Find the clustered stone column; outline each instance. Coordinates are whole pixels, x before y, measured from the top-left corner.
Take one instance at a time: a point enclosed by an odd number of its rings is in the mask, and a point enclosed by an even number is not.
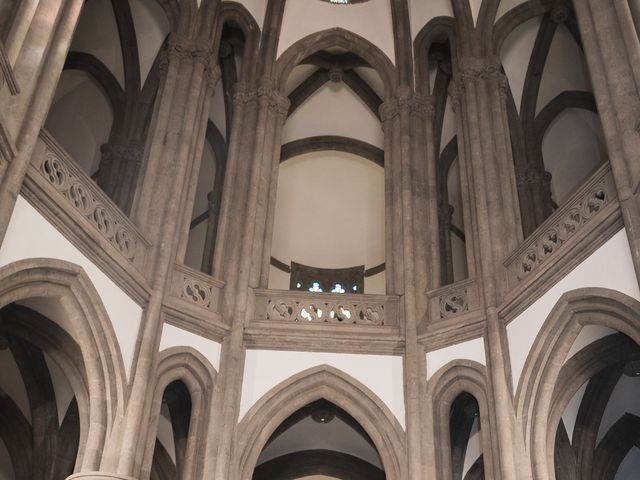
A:
[[[268,263],[265,264],[264,257],[270,258],[271,233],[278,173],[281,131],[289,106],[289,101],[274,85],[272,79],[262,79],[256,87],[239,84],[234,95],[234,116],[226,170],[217,242],[213,266],[213,275],[226,280],[223,302],[224,317],[231,327],[231,333],[223,344],[219,383],[219,395],[214,399],[212,411],[218,430],[216,451],[206,471],[216,479],[223,480],[230,479],[233,443],[238,417],[244,366],[244,328],[252,313],[250,307],[252,289],[266,287]]]
[[[438,261],[438,235],[436,229],[429,229],[430,222],[437,224],[437,194],[435,164],[434,158],[425,158],[417,152],[427,152],[427,143],[433,138],[433,120],[434,108],[432,99],[413,94],[409,87],[401,85],[396,98],[386,100],[380,109],[385,140],[385,176],[387,243],[387,293],[401,295],[403,300],[405,344],[404,367],[408,458],[407,463],[408,478],[421,478],[425,468],[423,414],[425,398],[426,360],[424,349],[418,340],[418,326],[426,311],[426,290],[436,286],[439,278]]]
[[[151,127],[147,158],[133,210],[133,218],[147,238],[154,239],[151,256],[147,273],[151,290],[149,301],[144,311],[139,333],[139,345],[133,367],[131,389],[123,420],[115,429],[103,460],[102,470],[122,476],[139,476],[141,466],[140,451],[144,451],[145,433],[150,420],[152,398],[149,394],[149,385],[153,385],[163,322],[163,305],[171,280],[171,274],[181,239],[183,219],[189,216],[189,197],[187,193],[197,172],[202,151],[208,113],[208,105],[219,77],[214,54],[208,38],[193,38],[179,34],[171,34],[162,70],[164,74]]]
[[[508,84],[497,59],[467,56],[460,59],[451,89],[459,125],[459,158],[470,189],[473,232],[477,277],[486,319],[485,346],[491,391],[490,413],[496,425],[495,440],[491,448],[498,454],[500,477],[504,479],[531,479],[529,463],[524,454],[524,446],[517,426],[511,385],[507,339],[503,321],[498,314],[498,308],[506,291],[506,271],[502,262],[522,241],[518,202],[506,110],[506,91]]]
[[[604,2],[597,0],[574,0],[575,10],[594,89],[598,109],[608,148],[609,157],[637,276],[640,280],[640,91],[640,43],[638,39],[637,18],[638,1],[618,0]]]

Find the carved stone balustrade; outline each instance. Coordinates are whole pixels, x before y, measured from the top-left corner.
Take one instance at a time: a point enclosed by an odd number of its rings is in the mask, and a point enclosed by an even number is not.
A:
[[[191,305],[214,312],[219,312],[222,293],[225,283],[210,276],[184,265],[176,265],[174,271],[171,292],[172,297],[176,298]]]
[[[533,273],[552,258],[563,256],[557,252],[565,250],[565,244],[571,244],[575,247],[575,243],[591,230],[588,226],[597,226],[604,217],[611,211],[611,207],[617,207],[617,194],[609,163],[603,165],[583,184],[541,225],[537,228],[509,258],[504,262],[509,272],[511,285],[516,284],[533,275]]]
[[[57,143],[49,134],[43,131],[40,138],[45,144],[44,155],[36,155],[34,166],[43,179],[47,182],[57,191],[59,200],[63,201],[90,223],[93,228],[104,238],[126,259],[141,269],[144,263],[146,251],[149,246],[133,224],[111,201],[101,189],[82,170]]]
[[[21,194],[49,221],[69,239],[73,244],[96,264],[137,301],[143,302],[147,293],[145,274],[150,244],[127,217],[46,131],[41,132]]]
[[[479,308],[480,304],[477,284],[474,279],[466,279],[429,292],[428,293],[429,317],[430,321],[436,321],[440,319],[447,319],[464,315]]]
[[[279,290],[255,290],[254,318],[258,321],[281,323],[323,324],[342,325],[359,325],[379,327],[398,327],[398,297],[393,296],[373,295],[362,294],[358,295],[323,293],[313,293]]]

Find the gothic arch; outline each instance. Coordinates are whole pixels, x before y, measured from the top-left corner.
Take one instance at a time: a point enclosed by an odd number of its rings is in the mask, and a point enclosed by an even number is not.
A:
[[[223,1],[220,7],[217,20],[216,45],[218,46],[224,25],[231,23],[238,26],[243,33],[245,41],[244,55],[243,59],[244,63],[257,56],[259,50],[260,36],[260,28],[253,16],[244,5],[234,1]],[[244,75],[245,80],[253,78],[252,71],[248,75]]]
[[[296,42],[285,51],[276,62],[274,68],[274,79],[280,91],[284,91],[287,79],[294,67],[301,63],[304,59],[317,52],[332,47],[340,47],[357,55],[368,63],[381,76],[384,86],[384,93],[386,98],[392,98],[396,90],[396,68],[386,55],[377,47],[359,35],[341,28],[331,28],[310,35]]]
[[[387,480],[398,480],[406,478],[406,451],[404,431],[388,407],[370,390],[352,377],[330,366],[322,365],[296,374],[273,388],[260,399],[247,413],[238,426],[236,464],[240,480],[250,480],[259,455],[270,436],[285,419],[300,408],[316,400],[323,399],[330,401],[347,412],[358,422],[371,438],[380,456]]]
[[[449,425],[449,419],[451,407],[455,399],[462,393],[469,393],[475,398],[479,406],[482,444],[484,449],[484,470],[488,478],[494,478],[494,467],[499,464],[496,459],[496,452],[490,447],[497,444],[492,440],[495,430],[493,420],[489,415],[489,391],[486,368],[478,362],[467,360],[456,360],[449,363],[436,372],[427,384],[427,401],[426,424],[424,444],[427,448],[428,458],[435,458],[435,464],[429,466],[430,478],[438,478],[448,480],[452,479],[451,451]]]
[[[190,347],[171,347],[161,352],[159,358],[156,383],[150,407],[153,414],[147,426],[147,438],[144,447],[145,454],[141,478],[148,478],[152,467],[157,430],[157,426],[163,395],[168,385],[175,381],[181,381],[187,387],[192,404],[184,466],[182,472],[177,472],[185,478],[198,478],[202,460],[205,456],[206,446],[206,437],[210,416],[208,401],[212,398],[217,374],[216,370],[201,353]]]
[[[0,268],[0,309],[14,302],[37,298],[53,299],[63,310],[65,315],[65,324],[60,326],[79,345],[88,389],[88,405],[79,397],[80,416],[87,418],[86,428],[82,431],[81,470],[94,470],[98,468],[108,435],[115,421],[122,413],[126,384],[125,370],[119,346],[112,326],[101,299],[85,272],[79,266],[57,259],[37,258],[17,261]],[[45,341],[39,332],[33,334]],[[62,364],[68,363],[61,356]]]
[[[491,34],[486,34],[485,40],[488,44],[484,46],[488,51],[498,55],[504,42],[513,31],[519,26],[525,22],[535,17],[543,15],[551,10],[556,0],[530,0],[513,8],[506,13],[488,30]]]
[[[439,40],[446,38],[450,42],[452,54],[455,52],[455,38],[454,33],[455,25],[453,17],[440,16],[432,19],[422,28],[415,38],[414,43],[414,57],[416,77],[416,92],[423,95],[429,95],[433,86],[429,84],[429,64],[428,60],[429,51],[433,43]]]
[[[640,302],[622,293],[604,288],[582,288],[565,293],[558,301],[538,334],[529,354],[519,381],[516,397],[516,412],[520,421],[524,428],[526,449],[530,452],[535,479],[545,479],[553,478],[553,450],[549,440],[555,437],[549,434],[549,417],[552,413],[555,386],[558,382],[565,358],[582,328],[588,325],[601,325],[623,333],[640,346]]]

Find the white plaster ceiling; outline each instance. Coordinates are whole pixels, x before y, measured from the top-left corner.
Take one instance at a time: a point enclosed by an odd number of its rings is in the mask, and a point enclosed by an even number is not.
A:
[[[384,141],[381,122],[356,94],[342,82],[338,83],[327,82],[290,115],[285,124],[282,136],[283,144],[291,141],[318,135],[334,135],[345,136],[363,141],[382,148]]]
[[[124,76],[123,63],[119,40],[119,36],[115,17],[110,0],[91,0],[85,2],[76,28],[71,46],[71,51],[78,51],[92,54],[102,61],[113,74],[124,88]]]
[[[366,461],[380,468],[381,466],[379,457],[375,449],[368,443],[350,426],[337,417],[325,424],[319,423],[308,417],[291,427],[278,437],[265,448],[258,459],[258,465],[277,457],[291,453],[308,450],[330,450],[348,454]]]
[[[141,78],[141,83],[143,84],[162,44],[170,31],[170,26],[167,18],[157,0],[137,0],[130,2],[131,10],[138,44]]]
[[[318,152],[303,155],[286,161],[280,167],[276,205],[272,255],[285,263],[292,261],[308,265],[326,268],[339,268],[362,265],[368,268],[379,265],[385,259],[384,224],[384,170],[370,161],[357,156],[340,152]]]
[[[502,0],[499,5],[496,16],[496,21],[500,19],[507,12],[521,4],[526,2],[528,0]]]
[[[413,40],[420,32],[425,25],[432,19],[439,16],[453,16],[451,0],[432,0],[428,1],[424,0],[409,0],[409,10],[412,36]]]
[[[306,0],[288,0],[285,5],[284,15],[277,53],[278,57],[288,48],[299,40],[313,33],[327,29],[338,27],[356,33],[376,46],[384,52],[392,63],[395,59],[391,8],[389,0],[371,0],[362,4],[346,5],[335,5],[327,2]]]

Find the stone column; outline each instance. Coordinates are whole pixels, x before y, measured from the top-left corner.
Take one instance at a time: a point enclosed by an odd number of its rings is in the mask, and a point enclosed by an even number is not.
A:
[[[190,215],[188,197],[192,177],[203,148],[202,142],[198,142],[206,127],[209,101],[219,76],[208,39],[196,39],[172,33],[164,62],[165,75],[158,94],[155,112],[150,131],[146,162],[144,166],[132,217],[144,234],[153,244],[147,274],[151,288],[150,298],[144,312],[139,332],[139,341],[133,367],[130,393],[123,420],[113,433],[102,465],[104,470],[120,475],[137,477],[140,472],[140,463],[149,424],[152,398],[149,394],[149,385],[153,385],[159,345],[163,324],[162,305],[171,283],[171,274],[176,258],[183,218]]]
[[[39,3],[32,19],[20,27],[24,30],[20,41],[8,46],[8,56],[13,65],[15,78],[19,88],[19,95],[13,95],[7,88],[0,90],[0,103],[3,112],[12,112],[10,116],[0,115],[0,135],[8,137],[8,143],[13,144],[12,158],[0,158],[0,243],[2,242],[33,153],[38,140],[38,136],[47,115],[61,73],[83,2],[82,0],[68,0],[61,2],[44,0]],[[24,55],[18,56],[19,51],[28,52]]]
[[[214,400],[212,410],[213,419],[210,435],[217,443],[205,469],[206,474],[218,480],[228,480],[238,474],[232,468],[233,444],[238,418],[244,367],[245,350],[243,342],[244,328],[252,313],[252,289],[259,287],[265,252],[271,230],[272,212],[275,206],[281,132],[289,106],[289,100],[274,87],[270,79],[263,79],[255,91],[245,89],[236,96],[240,111],[234,115],[234,124],[236,128],[232,133],[224,190],[219,235],[221,242],[215,252],[214,275],[224,272],[223,278],[227,281],[223,302],[224,314],[232,329],[231,334],[224,342],[218,386],[219,391]],[[243,116],[247,124],[237,124]]]
[[[616,186],[637,276],[640,280],[640,197],[640,111],[639,76],[640,62],[637,52],[637,32],[634,40],[630,32],[630,25],[633,25],[633,17],[628,3],[618,1],[604,2],[597,0],[574,0],[574,6],[594,89],[599,114],[607,143],[609,158]]]
[[[505,328],[497,309],[506,291],[506,272],[502,262],[522,241],[516,185],[509,136],[506,105],[507,80],[502,73],[498,60],[494,58],[463,57],[459,62],[459,69],[454,74],[453,95],[459,127],[460,153],[459,158],[470,189],[474,248],[476,252],[475,269],[486,317],[485,342],[490,390],[490,413],[496,427],[494,434],[496,441],[491,447],[498,454],[500,478],[510,480],[531,478],[529,463],[521,454],[522,435],[517,430],[511,385],[508,346]]]
[[[433,103],[430,99],[414,95],[409,87],[401,86],[397,97],[385,101],[380,110],[385,140],[386,243],[387,247],[387,293],[401,295],[403,300],[403,324],[405,336],[404,373],[408,456],[407,461],[408,478],[415,479],[424,477],[426,459],[423,453],[424,432],[422,422],[426,388],[426,359],[424,349],[418,341],[418,326],[426,311],[426,290],[439,282],[439,270],[436,266],[439,246],[437,229],[427,227],[437,224],[437,191],[435,175],[435,158],[430,152],[426,146],[433,141]]]

